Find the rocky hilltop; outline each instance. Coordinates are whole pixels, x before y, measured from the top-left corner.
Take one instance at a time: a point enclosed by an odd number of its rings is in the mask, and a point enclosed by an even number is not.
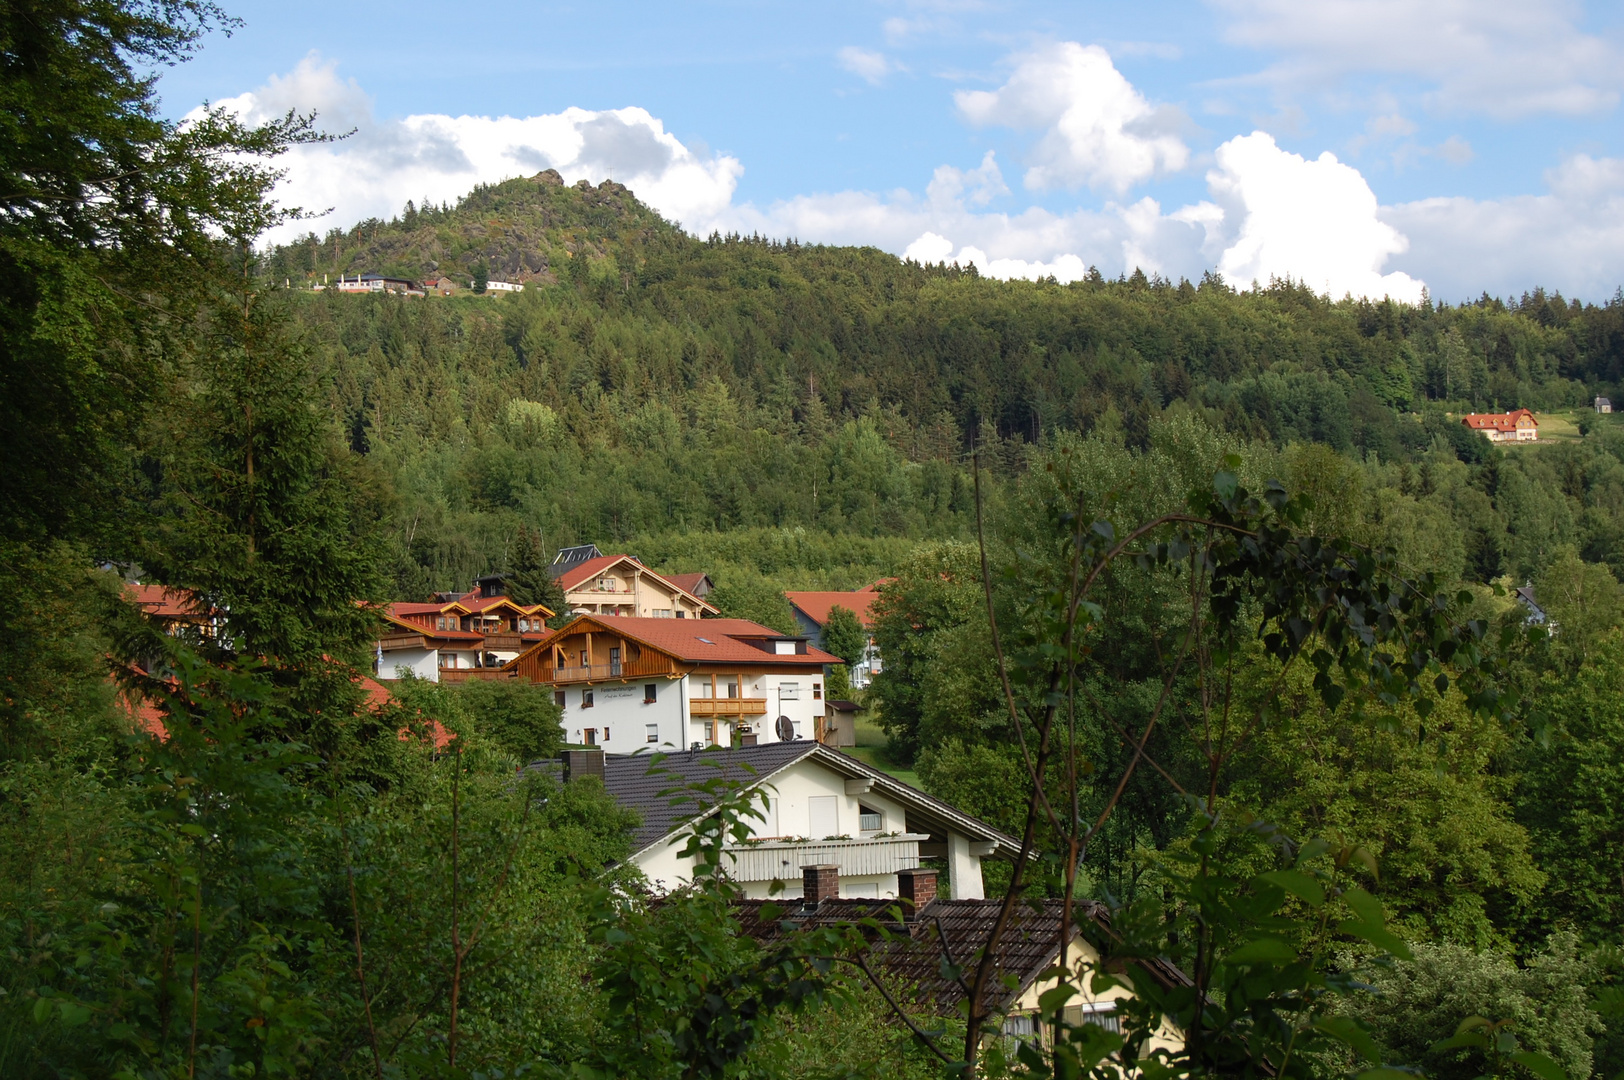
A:
[[[389,221],[367,219],[346,230],[334,228],[321,238],[314,233],[267,253],[267,276],[308,283],[343,273],[376,273],[421,280],[443,275],[462,283],[482,262],[491,280],[555,282],[575,257],[600,258],[624,244],[640,245],[661,239],[680,240],[682,232],[639,201],[626,186],[607,180],[595,186],[584,180],[566,186],[557,170],[548,169],[533,176],[479,187],[451,206],[407,205],[401,215]]]

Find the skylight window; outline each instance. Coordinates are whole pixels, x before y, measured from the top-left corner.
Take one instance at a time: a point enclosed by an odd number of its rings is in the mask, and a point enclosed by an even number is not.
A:
[[[715,645],[716,643],[708,638],[702,637],[698,637],[697,640],[703,642],[707,644]]]

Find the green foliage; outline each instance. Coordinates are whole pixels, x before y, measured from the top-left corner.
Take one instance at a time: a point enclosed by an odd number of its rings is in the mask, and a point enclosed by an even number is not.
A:
[[[827,667],[825,678],[825,697],[830,700],[841,700],[848,699],[853,692],[848,668],[843,664],[832,664]]]
[[[516,679],[491,680],[470,680],[459,685],[453,691],[472,731],[493,744],[499,751],[524,762],[556,757],[563,746],[562,709],[554,703],[550,688]]]
[[[1373,989],[1352,1001],[1353,1013],[1369,1025],[1372,1035],[1398,1060],[1415,1064],[1440,1080],[1467,1080],[1480,1074],[1528,1076],[1517,1070],[1484,1069],[1483,1052],[1515,1053],[1490,1035],[1490,1041],[1445,1039],[1440,1036],[1469,1018],[1490,1018],[1526,1049],[1554,1060],[1568,1078],[1581,1080],[1591,1074],[1592,1038],[1602,1027],[1585,991],[1594,974],[1591,963],[1579,955],[1576,938],[1557,934],[1522,966],[1503,955],[1449,943],[1413,946],[1413,957],[1361,968],[1360,974]],[[1536,1076],[1545,1076],[1537,1066],[1529,1066]]]
[[[823,629],[823,646],[825,650],[841,658],[849,666],[855,666],[862,660],[867,648],[869,635],[853,611],[837,604],[831,608],[827,622]]]
[[[715,587],[706,600],[718,609],[722,617],[746,619],[767,627],[780,634],[793,634],[797,632],[797,624],[783,591],[761,576],[737,573],[715,580]]]

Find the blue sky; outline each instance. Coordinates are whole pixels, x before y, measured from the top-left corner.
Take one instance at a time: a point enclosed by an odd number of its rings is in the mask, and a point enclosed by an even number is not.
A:
[[[1123,3],[934,2],[527,4],[454,9],[442,4],[345,5],[285,2],[229,5],[245,25],[162,78],[164,105],[177,117],[206,99],[258,116],[290,106],[315,108],[338,129],[359,129],[345,144],[290,156],[286,200],[333,211],[315,230],[396,212],[408,197],[451,198],[474,183],[556,167],[571,181],[613,175],[694,233],[729,227],[830,242],[871,244],[922,259],[957,259],[1001,276],[1075,275],[1091,264],[1113,275],[1140,266],[1175,277],[1218,267],[1233,280],[1291,275],[1327,291],[1450,299],[1545,286],[1603,301],[1624,281],[1624,5],[1458,0],[1229,0]]]

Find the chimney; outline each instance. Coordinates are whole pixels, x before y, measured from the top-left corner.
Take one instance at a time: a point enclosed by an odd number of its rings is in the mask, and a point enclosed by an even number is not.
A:
[[[571,782],[584,777],[596,777],[601,783],[605,778],[604,754],[600,749],[588,749],[584,750],[563,750],[563,774],[565,782]]]
[[[839,864],[827,863],[803,866],[803,906],[809,908],[818,907],[825,899],[836,899],[839,895]]]
[[[911,921],[918,917],[918,913],[937,897],[937,870],[929,868],[902,869],[898,873],[898,895],[901,905],[904,921]]]

